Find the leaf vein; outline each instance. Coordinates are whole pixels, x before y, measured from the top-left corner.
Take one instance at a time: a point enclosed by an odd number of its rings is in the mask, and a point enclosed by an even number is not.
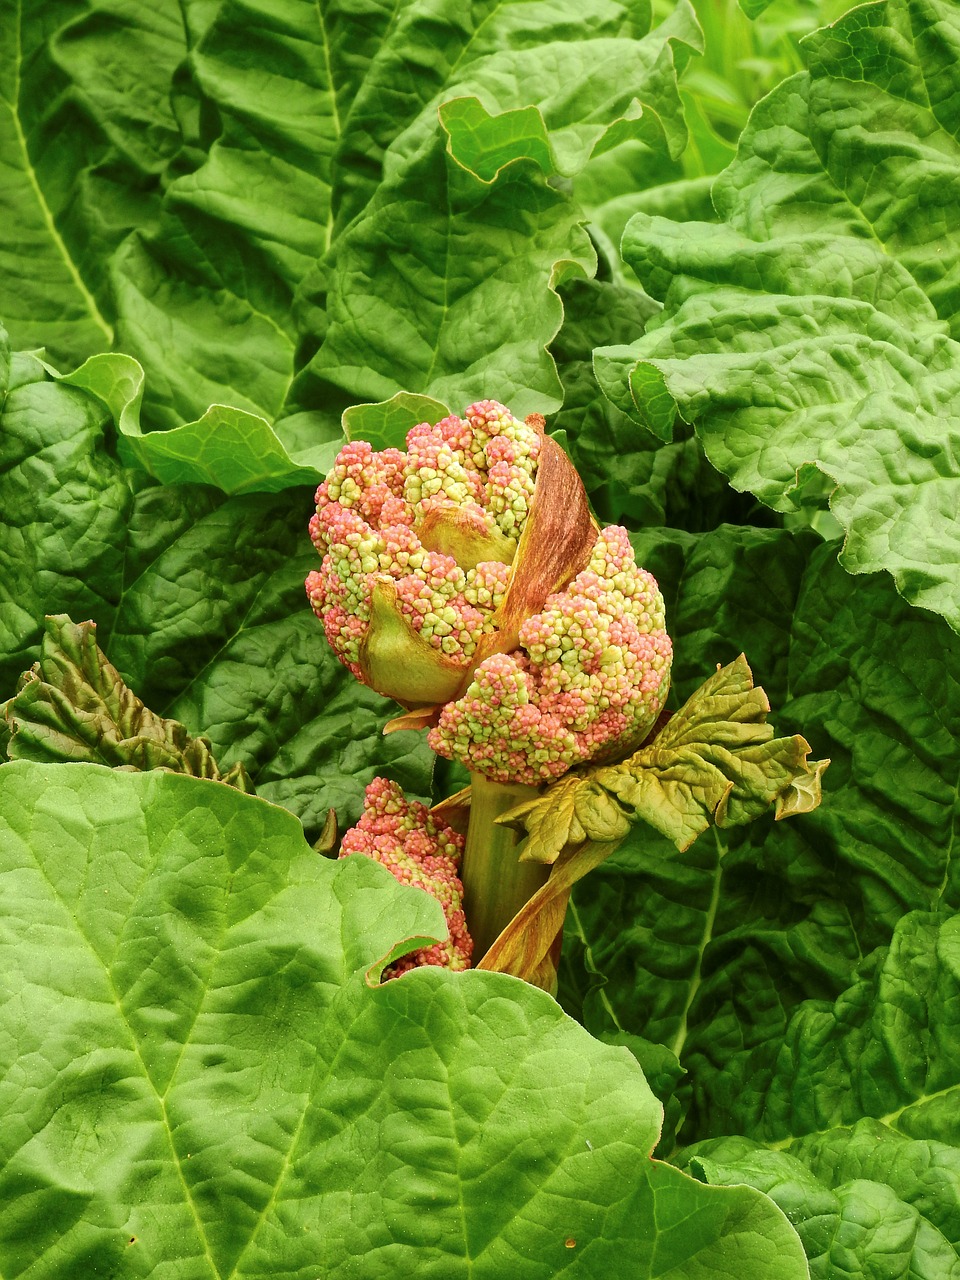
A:
[[[92,320],[105,336],[108,345],[112,345],[114,337],[112,326],[104,319],[93,296],[84,283],[79,271],[57,227],[51,210],[44,195],[31,159],[26,136],[23,129],[19,111],[21,79],[20,68],[23,60],[22,37],[23,2],[18,0],[16,11],[16,33],[15,76],[12,95],[8,104],[18,145],[23,156],[23,171],[36,201],[38,209],[46,229],[67,270],[71,280],[82,300]]]

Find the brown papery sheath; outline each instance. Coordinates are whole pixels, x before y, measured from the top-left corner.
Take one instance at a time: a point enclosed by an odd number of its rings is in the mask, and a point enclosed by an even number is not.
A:
[[[482,637],[458,696],[467,688],[477,666],[492,654],[511,652],[519,647],[519,629],[527,618],[540,612],[548,596],[560,590],[587,566],[599,531],[590,511],[585,490],[580,476],[560,446],[544,433],[544,417],[533,413],[525,421],[542,435],[535,488],[530,511],[521,536],[504,599],[493,618],[496,631]]]

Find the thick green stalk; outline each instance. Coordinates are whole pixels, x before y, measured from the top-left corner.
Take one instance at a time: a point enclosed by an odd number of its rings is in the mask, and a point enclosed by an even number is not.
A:
[[[517,784],[500,784],[474,772],[471,776],[471,800],[468,833],[461,869],[467,925],[474,943],[473,963],[477,964],[505,927],[548,878],[550,868],[539,863],[519,863],[517,849],[522,836],[508,827],[495,825],[495,818],[538,793],[536,788]]]

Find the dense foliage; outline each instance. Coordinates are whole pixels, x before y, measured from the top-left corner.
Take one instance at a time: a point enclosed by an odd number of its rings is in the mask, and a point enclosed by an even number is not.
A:
[[[640,0],[363,3],[303,0],[0,0],[0,317],[0,698],[10,698],[0,729],[0,1276],[353,1277],[638,1277],[852,1280],[960,1278],[960,638],[957,358],[960,114],[960,6],[952,0],[873,0],[842,16],[837,5],[693,5]],[[397,706],[354,682],[332,653],[303,593],[317,560],[306,533],[317,487],[347,435],[385,449],[417,422],[487,397],[536,413],[578,465],[599,522],[621,524],[663,592],[674,653],[672,709],[742,651],[773,705],[778,732],[801,734],[830,761],[821,808],[786,822],[707,831],[685,850],[640,825],[572,894],[556,1001],[506,974],[419,969],[378,986],[384,968],[444,936],[440,907],[364,858],[328,861],[330,808],[349,827],[375,774],[428,803],[459,789],[459,766],[434,763],[421,731],[380,732]]]

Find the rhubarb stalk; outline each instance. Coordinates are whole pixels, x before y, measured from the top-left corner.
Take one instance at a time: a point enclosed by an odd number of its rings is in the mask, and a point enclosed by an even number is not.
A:
[[[496,824],[495,819],[517,805],[536,796],[538,788],[517,784],[493,782],[482,774],[472,773],[470,815],[465,852],[461,867],[467,925],[474,942],[474,962],[479,961],[514,917],[547,880],[551,867],[535,863],[521,863],[518,859],[518,847],[522,837],[514,830]]]

